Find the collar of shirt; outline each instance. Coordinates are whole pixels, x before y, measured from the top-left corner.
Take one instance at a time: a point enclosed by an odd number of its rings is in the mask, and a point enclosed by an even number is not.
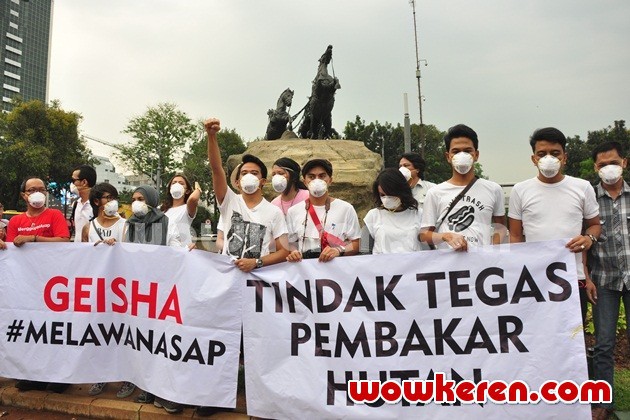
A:
[[[610,197],[609,193],[605,190],[600,181],[600,183],[597,184],[596,188],[596,192],[597,198],[599,198],[605,195]],[[619,196],[621,196],[624,194],[630,194],[630,187],[626,181],[624,180]]]

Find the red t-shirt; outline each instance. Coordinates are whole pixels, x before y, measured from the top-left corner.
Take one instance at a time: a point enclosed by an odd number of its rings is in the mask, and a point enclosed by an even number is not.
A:
[[[45,237],[54,237],[69,238],[70,236],[66,221],[63,215],[59,210],[47,208],[39,216],[32,218],[28,217],[25,213],[17,215],[11,218],[8,225],[7,230],[6,242],[12,242],[16,236],[23,235],[35,235]]]

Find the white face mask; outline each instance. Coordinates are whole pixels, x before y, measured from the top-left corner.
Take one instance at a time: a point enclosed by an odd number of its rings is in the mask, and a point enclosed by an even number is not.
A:
[[[550,155],[546,155],[539,159],[537,166],[540,172],[543,176],[547,178],[551,178],[555,177],[558,173],[561,167],[561,163],[559,159]]]
[[[31,206],[37,209],[43,207],[46,201],[46,195],[40,192],[36,192],[31,194],[28,197],[28,201]]]
[[[255,193],[258,189],[260,184],[260,179],[253,175],[248,173],[242,176],[240,180],[240,185],[243,192],[247,194],[251,194]]]
[[[383,205],[387,210],[396,210],[401,205],[401,201],[399,197],[393,196],[381,196],[380,198]]]
[[[453,167],[459,174],[464,175],[468,173],[471,169],[473,165],[474,161],[473,157],[470,153],[464,152],[459,152],[452,157],[451,162]]]
[[[185,188],[184,186],[178,183],[176,183],[171,185],[170,190],[171,196],[175,199],[179,199],[183,197],[184,196]]]
[[[75,195],[79,195],[79,187],[76,186],[73,181],[73,183],[70,184],[70,192]]]
[[[321,197],[327,192],[328,186],[328,185],[324,180],[320,179],[314,179],[308,184],[308,188],[310,193],[312,196],[317,198]]]
[[[272,177],[272,184],[274,191],[280,193],[284,192],[287,186],[288,182],[286,178],[282,175],[277,174]]]
[[[117,200],[113,200],[108,202],[104,205],[104,214],[111,217],[117,215],[119,207],[118,201]]]
[[[149,209],[148,205],[143,201],[134,201],[131,206],[132,210],[133,213],[138,217],[142,217],[146,215],[148,213]]]
[[[406,167],[402,166],[400,168],[399,166],[399,171],[402,173],[406,180],[407,181],[409,181],[411,178],[411,170]]]
[[[598,171],[598,175],[605,184],[610,185],[616,184],[622,176],[623,168],[619,165],[606,165]]]

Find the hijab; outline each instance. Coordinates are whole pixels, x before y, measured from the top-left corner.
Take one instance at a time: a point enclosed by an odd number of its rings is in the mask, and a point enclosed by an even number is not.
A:
[[[168,218],[162,211],[158,209],[159,197],[158,191],[153,187],[148,185],[144,185],[136,188],[133,193],[139,192],[144,197],[149,209],[146,215],[140,217],[134,214],[127,221],[128,226],[126,242],[145,244],[167,245]]]

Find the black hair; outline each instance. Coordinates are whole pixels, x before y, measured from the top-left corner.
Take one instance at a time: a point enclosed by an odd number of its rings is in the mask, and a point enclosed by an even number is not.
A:
[[[444,140],[447,153],[450,149],[451,140],[456,138],[460,138],[462,137],[470,139],[473,143],[475,150],[478,150],[478,137],[476,132],[471,128],[463,124],[458,124],[448,129],[444,137]]]
[[[379,185],[386,195],[399,197],[404,211],[410,208],[417,209],[418,205],[417,201],[413,196],[411,189],[402,173],[397,168],[386,168],[378,174],[372,186],[372,190],[374,203],[377,208],[382,208],[383,206],[378,189]]]
[[[290,158],[286,157],[282,157],[275,161],[273,165],[281,167],[289,172],[289,177],[287,185],[287,191],[294,189],[300,190],[301,189],[306,190],[307,188],[303,182],[300,178],[301,170],[300,166],[297,162]]]
[[[79,171],[78,179],[82,180],[83,179],[87,180],[88,184],[90,188],[96,184],[97,176],[95,169],[91,166],[87,165],[80,165],[74,168],[73,172],[77,170]]]
[[[546,141],[552,143],[560,144],[564,152],[566,149],[566,138],[562,132],[556,128],[552,127],[547,127],[545,128],[541,128],[534,131],[530,138],[530,145],[533,151],[535,151],[535,146],[538,141]]]
[[[173,206],[173,198],[170,191],[171,184],[176,177],[180,177],[184,179],[185,185],[186,183],[184,194],[184,203],[186,203],[189,197],[193,191],[192,185],[189,179],[182,173],[178,173],[171,178],[166,186],[166,191],[165,198],[160,208],[161,211],[165,212]]]
[[[103,182],[95,185],[90,191],[89,198],[89,202],[92,208],[93,212],[93,218],[96,218],[98,215],[100,205],[98,203],[102,198],[105,193],[109,193],[114,199],[118,199],[118,192],[116,188],[112,185],[108,183]]]
[[[322,167],[330,178],[333,174],[333,169],[332,165],[329,160],[323,159],[313,159],[308,161],[303,165],[302,170],[302,176],[305,177],[308,172],[312,169],[316,167]]]
[[[426,162],[420,154],[415,152],[408,152],[401,155],[398,160],[399,161],[404,158],[409,161],[418,172],[418,176],[420,179],[424,179],[424,174],[426,166]]]
[[[37,176],[27,176],[22,182],[20,187],[20,191],[22,192],[26,192],[26,184],[29,180],[33,179],[37,179],[41,180],[46,188],[47,189],[48,187],[45,181],[41,178]]]
[[[624,156],[622,147],[620,143],[615,141],[609,141],[611,142],[606,142],[599,145],[594,148],[592,152],[592,156],[593,162],[596,162],[598,153],[601,153],[613,150],[616,150],[619,156],[623,158]]]
[[[243,165],[247,163],[253,163],[259,166],[261,173],[263,179],[267,178],[268,171],[266,165],[262,161],[262,160],[255,156],[250,154],[246,154],[242,156],[241,163],[237,166],[236,180],[240,179],[240,170]]]

